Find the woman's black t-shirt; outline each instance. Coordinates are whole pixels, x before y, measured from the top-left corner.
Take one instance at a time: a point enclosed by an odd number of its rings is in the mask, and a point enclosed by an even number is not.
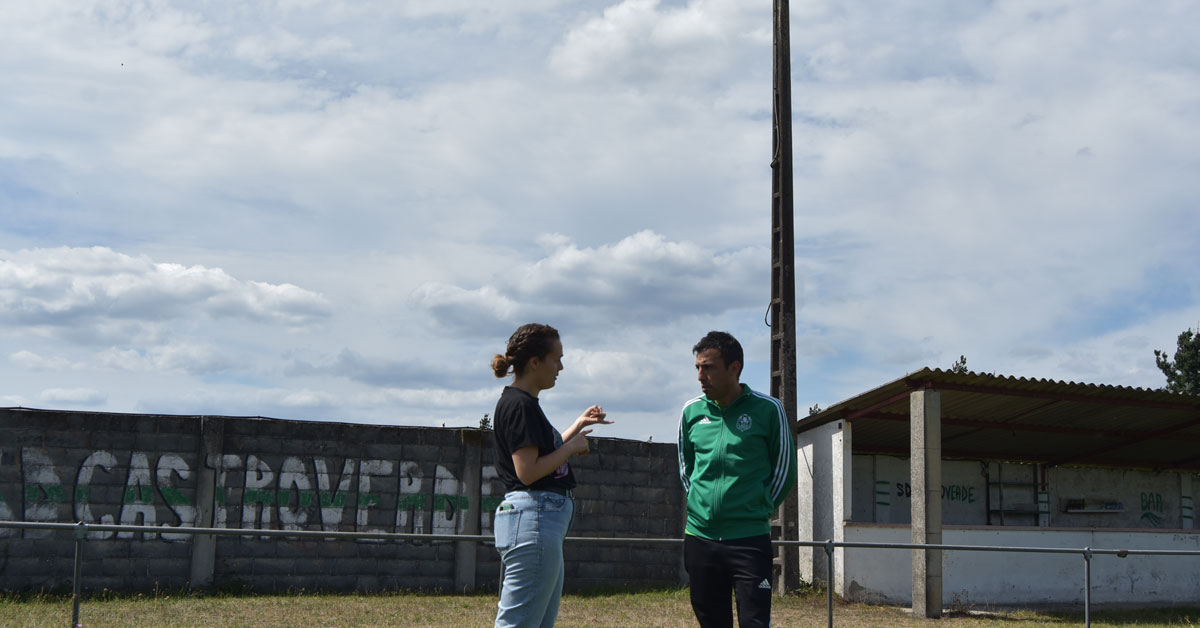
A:
[[[506,385],[494,411],[494,433],[497,456],[496,465],[499,477],[504,484],[506,491],[541,490],[567,490],[576,487],[576,481],[569,465],[565,462],[553,472],[529,485],[523,484],[517,476],[512,457],[513,452],[527,446],[537,446],[539,457],[549,454],[562,445],[562,438],[559,432],[551,425],[541,409],[537,398],[518,388]]]

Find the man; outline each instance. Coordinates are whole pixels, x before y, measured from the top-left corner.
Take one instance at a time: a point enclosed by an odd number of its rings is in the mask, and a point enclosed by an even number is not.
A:
[[[685,568],[689,576],[691,604],[701,628],[733,628],[730,592],[735,591],[739,628],[767,628],[770,624],[772,558],[770,519],[796,481],[795,449],[782,402],[738,382],[743,366],[743,350],[737,340],[728,333],[711,331],[694,346],[695,364],[703,395],[684,404],[679,427],[679,458],[681,479],[688,498],[684,551]]]

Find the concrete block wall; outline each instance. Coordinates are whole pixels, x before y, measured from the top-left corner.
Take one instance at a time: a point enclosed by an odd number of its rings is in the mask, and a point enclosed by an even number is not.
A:
[[[48,421],[32,420],[34,413],[0,411],[0,499],[0,519],[45,522],[79,522],[165,526],[193,524],[193,482],[188,479],[200,438],[185,418],[72,414],[42,415]],[[157,585],[181,584],[186,581],[191,553],[185,542],[169,534],[137,534],[91,533],[84,552],[85,566],[97,577],[88,584],[97,589],[133,588],[150,591]],[[70,533],[32,530],[22,531],[0,529],[0,587],[34,589],[64,587],[73,572],[74,544]],[[173,445],[162,450],[154,449],[165,443]]]
[[[594,439],[591,453],[573,459],[574,472],[580,485],[576,492],[577,509],[570,536],[607,537],[682,538],[684,505],[678,473],[678,459],[675,445],[611,439]],[[566,572],[567,587],[581,589],[682,585],[682,546],[585,545],[575,544],[566,546],[567,565]]]
[[[327,541],[249,537],[201,537],[169,532],[173,526],[490,535],[492,512],[504,493],[496,477],[490,433],[481,430],[378,426],[252,418],[130,415],[0,409],[0,520],[141,524],[161,527],[156,533],[93,532],[83,547],[86,589],[142,590],[215,584],[273,591],[300,590],[374,591],[398,589],[456,590],[495,589],[501,569],[493,547],[447,541]],[[573,462],[580,485],[572,537],[679,537],[682,530],[682,493],[675,467],[675,445],[595,438],[592,453]],[[675,586],[681,582],[680,548],[571,544],[567,546],[567,587],[576,590],[638,586]],[[75,546],[70,532],[0,530],[0,590],[62,588],[70,585]]]

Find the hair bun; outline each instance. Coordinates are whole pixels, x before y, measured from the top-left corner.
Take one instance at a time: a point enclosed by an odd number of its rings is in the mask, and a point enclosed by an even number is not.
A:
[[[512,364],[512,359],[508,356],[504,356],[497,354],[493,357],[491,364],[492,369],[496,377],[501,378],[506,376]]]

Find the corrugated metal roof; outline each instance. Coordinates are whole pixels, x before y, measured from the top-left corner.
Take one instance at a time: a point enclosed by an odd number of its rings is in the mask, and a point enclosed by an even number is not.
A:
[[[1200,471],[1200,397],[1149,389],[1026,378],[971,372],[962,373],[926,368],[839,403],[800,420],[796,428],[801,432],[834,421],[848,421],[853,425],[852,446],[855,453],[909,454],[909,393],[923,388],[941,392],[943,458],[990,459],[1044,463]]]

